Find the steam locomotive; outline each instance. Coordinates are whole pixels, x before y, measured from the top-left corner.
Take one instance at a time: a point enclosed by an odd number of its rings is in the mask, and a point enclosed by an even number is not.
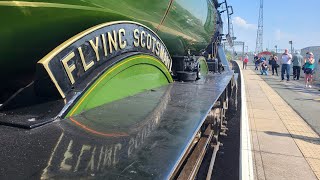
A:
[[[229,66],[221,43],[224,36],[222,32],[223,24],[218,9],[221,4],[216,0],[164,0],[160,1],[140,0],[131,0],[119,1],[113,0],[23,1],[4,1],[0,0],[0,69],[1,86],[0,91],[0,159],[0,179],[11,179],[33,178],[38,179],[87,178],[130,179],[182,179],[195,177],[209,143],[218,142],[218,136],[225,131],[227,122],[225,116],[229,101],[236,87],[235,75]]]

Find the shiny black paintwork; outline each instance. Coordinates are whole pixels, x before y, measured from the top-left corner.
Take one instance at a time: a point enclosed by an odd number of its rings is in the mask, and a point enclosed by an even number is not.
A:
[[[91,178],[126,179],[130,178],[139,179],[164,179],[170,177],[205,118],[215,102],[223,92],[233,76],[233,72],[229,71],[221,74],[211,74],[199,81],[186,83],[178,82],[111,103],[93,110],[81,115],[74,117],[79,122],[92,121],[90,128],[106,135],[97,134],[87,130],[68,119],[61,120],[30,130],[1,126],[0,131],[2,139],[0,143],[1,160],[0,169],[0,178],[16,179],[43,178]],[[104,118],[106,122],[111,121],[118,122],[111,126],[104,126],[100,124],[95,124],[95,118]],[[126,122],[129,118],[132,122]]]
[[[0,118],[9,117],[8,122],[0,126],[0,159],[0,179],[62,179],[96,178],[107,179],[164,179],[170,177],[204,120],[213,105],[230,82],[233,73],[228,71],[221,74],[214,74],[198,81],[189,83],[177,82],[170,85],[141,93],[97,108],[75,117],[76,122],[69,119],[50,118],[62,108],[46,99],[35,103],[37,107],[18,109],[9,113],[0,113]],[[11,95],[2,93],[13,92],[25,86],[34,80],[36,62],[56,47],[79,32],[101,23],[118,20],[133,20],[144,24],[156,31],[164,41],[172,55],[186,55],[187,50],[191,49],[193,53],[198,53],[203,49],[213,49],[208,45],[212,41],[214,32],[218,29],[217,24],[217,11],[213,7],[202,9],[204,11],[210,10],[211,16],[204,17],[204,21],[200,21],[195,15],[197,6],[189,7],[185,6],[187,1],[174,1],[175,5],[169,13],[167,18],[160,24],[167,7],[169,1],[162,1],[158,3],[151,1],[145,1],[145,7],[135,1],[108,1],[97,1],[104,11],[92,11],[97,5],[82,1],[69,1],[67,5],[76,5],[87,6],[89,10],[79,9],[68,6],[61,8],[11,6],[0,6],[2,17],[7,17],[3,22],[6,26],[0,30],[1,39],[7,42],[1,44],[1,80],[6,85],[1,88],[1,96],[6,98]],[[10,126],[20,112],[28,112],[31,116],[21,117],[25,121],[39,115],[47,121],[55,121],[39,127],[29,130]],[[103,126],[94,118],[103,118],[107,122],[115,122],[110,126]],[[85,127],[75,123],[83,123],[88,120],[90,125]],[[123,7],[140,11],[121,11]],[[33,123],[25,123],[19,126],[30,127]],[[29,102],[33,100],[33,96],[29,96],[24,102]],[[186,16],[194,22],[193,26],[187,21]],[[208,0],[200,2],[208,5],[212,2]],[[132,17],[132,12],[138,13]],[[64,103],[60,100],[58,104]],[[5,16],[11,13],[12,16]]]

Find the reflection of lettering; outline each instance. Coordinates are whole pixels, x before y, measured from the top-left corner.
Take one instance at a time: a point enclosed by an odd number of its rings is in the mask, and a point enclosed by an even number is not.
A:
[[[87,172],[90,166],[90,170],[93,171],[94,171],[94,161],[95,155],[96,147],[94,147],[90,160],[87,166],[86,170]]]
[[[103,167],[110,166],[111,166],[112,160],[111,162],[112,154],[112,147],[106,147],[105,154],[104,156]]]
[[[100,168],[101,161],[103,156],[102,157],[104,148],[102,145],[100,152],[98,163],[97,168],[98,171]]]
[[[134,138],[130,138],[128,150],[128,157],[130,157],[133,152],[135,143],[135,139]]]
[[[127,141],[123,141],[123,143],[115,143],[106,145],[100,144],[90,144],[76,143],[77,141],[64,138],[59,139],[59,143],[57,144],[57,148],[52,155],[54,156],[48,165],[45,172],[45,177],[50,177],[49,174],[55,171],[62,171],[65,173],[69,172],[72,173],[79,173],[88,172],[86,173],[100,172],[104,171],[108,168],[117,165],[120,161],[120,154],[122,159],[130,158],[135,150],[139,148],[146,140],[147,138],[156,127],[159,122],[159,118],[162,113],[157,111],[156,113],[151,114],[149,118],[151,118],[147,123],[143,125],[141,129],[134,135],[128,138]],[[58,169],[52,167],[53,163],[58,165]],[[166,103],[168,101],[163,101]]]
[[[132,137],[128,139],[129,141],[126,146],[121,143],[117,143],[110,145],[103,145],[99,146],[95,145],[94,148],[92,145],[84,144],[74,144],[74,140],[70,140],[67,147],[64,151],[64,155],[60,164],[60,170],[74,172],[93,172],[100,171],[104,169],[109,167],[114,166],[119,163],[120,159],[119,155],[121,151],[127,152],[128,159],[131,156],[135,149],[137,149],[143,144],[147,137],[151,134],[152,130],[156,127],[156,123],[158,123],[158,118],[154,118],[144,125],[140,131]],[[127,146],[127,150],[122,148]]]
[[[117,143],[114,147],[114,158],[113,165],[115,165],[119,162],[118,151],[121,150],[122,146],[119,142],[118,145]]]
[[[125,161],[131,158],[136,150],[142,146],[160,122],[161,116],[166,108],[169,100],[170,100],[170,89],[173,86],[169,86],[167,92],[161,97],[161,101],[151,114],[150,113],[142,123],[138,130],[135,134],[131,134],[131,136],[126,138],[110,138],[112,139],[99,138],[95,136],[89,136],[91,137],[95,137],[95,142],[83,143],[86,140],[70,139],[62,133],[54,150],[49,160],[48,165],[44,170],[42,176],[48,179],[52,176],[55,177],[63,172],[62,174],[67,175],[69,173],[76,177],[78,172],[82,176],[84,172],[89,174],[108,171],[109,168],[115,166],[120,163],[120,159]]]
[[[161,41],[157,39],[154,35],[146,31],[135,29],[134,28],[133,33],[127,33],[125,29],[121,28],[118,30],[114,30],[99,35],[88,41],[87,43],[90,47],[89,49],[85,49],[84,45],[80,45],[77,50],[69,53],[62,61],[63,67],[66,72],[71,84],[74,84],[76,80],[73,74],[77,67],[74,65],[76,64],[73,59],[75,58],[75,52],[79,55],[81,62],[82,67],[86,72],[94,66],[95,66],[95,62],[99,62],[102,56],[100,51],[103,51],[103,55],[106,57],[117,52],[119,50],[124,49],[128,46],[127,38],[132,39],[134,47],[140,47],[149,51],[158,56],[168,69],[171,69],[171,60],[167,51],[165,47]],[[94,59],[88,59],[88,50],[93,51],[95,55]],[[126,33],[127,35],[132,34],[134,37],[126,37]],[[131,46],[127,47],[130,48]]]
[[[77,163],[74,170],[75,172],[78,171],[79,166],[80,164],[81,158],[83,155],[85,151],[89,151],[91,147],[92,146],[84,145],[83,145],[81,149],[80,154],[78,158]]]
[[[72,139],[69,143],[68,147],[65,153],[64,154],[64,158],[61,163],[60,165],[60,169],[63,170],[67,171],[71,170],[71,168],[72,166],[67,164],[66,162],[67,160],[72,158],[73,154],[71,152],[71,148],[73,143]]]
[[[114,166],[119,163],[120,159],[120,155],[123,148],[123,144],[119,143],[99,147],[98,145],[93,146],[86,144],[77,144],[74,140],[70,140],[66,143],[59,142],[62,140],[62,142],[66,140],[66,137],[64,140],[60,139],[57,147],[50,158],[50,160],[42,175],[43,178],[47,179],[53,176],[57,176],[54,174],[60,174],[56,171],[63,171],[64,174],[69,172],[73,174],[86,172],[91,173],[96,172],[103,171],[107,168]],[[66,148],[64,144],[69,144]],[[58,168],[55,167],[55,164],[57,164]]]
[[[49,174],[50,168],[54,159],[54,156],[57,150],[58,149],[59,149],[60,142],[62,141],[64,134],[64,132],[62,132],[58,140],[56,145],[55,146],[53,150],[53,152],[49,159],[48,163],[46,167],[43,171],[42,176],[41,174],[41,179],[49,179]]]
[[[116,144],[98,147],[97,145],[93,146],[86,144],[75,144],[73,140],[70,140],[67,147],[64,151],[63,156],[59,156],[58,152],[57,154],[56,160],[60,159],[59,168],[61,171],[68,172],[74,172],[72,173],[81,172],[93,172],[102,171],[107,168],[115,165],[119,163],[120,159],[119,155],[122,149],[123,145],[120,143],[116,143]],[[48,164],[48,167],[52,166],[52,164]],[[64,146],[60,147],[63,148]]]

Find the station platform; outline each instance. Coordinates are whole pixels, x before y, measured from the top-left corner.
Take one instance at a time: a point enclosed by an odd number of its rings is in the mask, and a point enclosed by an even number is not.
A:
[[[278,89],[282,89],[292,92],[297,84],[284,84],[284,82],[280,82],[280,77],[274,77],[266,79],[257,72],[249,67],[245,70],[242,70],[246,95],[246,100],[249,123],[249,135],[251,143],[250,153],[252,157],[252,165],[247,166],[253,168],[253,177],[249,179],[265,180],[263,179],[303,179],[307,180],[320,179],[320,141],[319,134],[314,130],[318,127],[313,127],[294,107],[294,104],[289,99],[299,100],[299,106],[304,107],[312,106],[319,110],[314,114],[318,114],[318,121],[320,121],[320,101],[308,101],[303,98],[310,98],[308,92],[298,92],[300,97],[291,97],[296,94],[291,94],[290,98],[285,96],[290,93],[284,91],[280,92],[274,88],[278,85]],[[314,92],[313,96],[320,96]],[[242,67],[242,62],[237,63]]]

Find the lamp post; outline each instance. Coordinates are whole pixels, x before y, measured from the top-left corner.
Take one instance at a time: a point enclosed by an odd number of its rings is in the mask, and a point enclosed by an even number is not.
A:
[[[242,57],[244,60],[244,51],[245,43],[243,43],[242,46]]]
[[[292,39],[291,41],[289,41],[290,46],[291,44],[291,55],[293,52],[292,43],[293,45]]]
[[[277,55],[277,50],[278,46],[276,44],[275,47],[275,51]]]

